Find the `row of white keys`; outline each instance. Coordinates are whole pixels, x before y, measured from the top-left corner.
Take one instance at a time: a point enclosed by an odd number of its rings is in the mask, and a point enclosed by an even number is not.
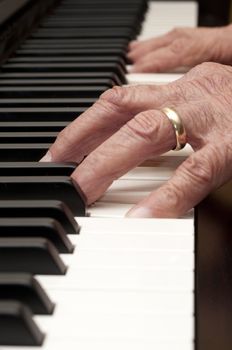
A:
[[[193,221],[186,219],[178,220],[168,219],[168,226],[166,219],[124,219],[76,218],[82,227],[80,235],[68,235],[76,247],[74,254],[61,256],[69,266],[67,276],[36,276],[56,305],[54,316],[36,316],[35,320],[42,330],[48,334],[42,349],[51,350],[60,349],[66,344],[70,350],[78,349],[85,350],[94,348],[100,350],[113,349],[117,346],[124,350],[137,349],[153,349],[166,350],[171,348],[175,350],[192,350],[193,331],[192,327],[193,303],[193,282],[191,272],[193,268]],[[167,258],[161,258],[162,252]]]
[[[156,36],[164,34],[176,27],[195,27],[197,24],[198,6],[196,1],[163,1],[150,1],[149,6],[144,23],[143,24],[142,30],[138,38],[140,40],[147,39]]]
[[[193,312],[193,299],[189,290],[193,290],[192,274],[188,272],[193,270],[193,230],[192,221],[185,219],[177,221],[170,219],[170,225],[173,229],[171,233],[167,226],[167,220],[125,219],[77,218],[82,227],[80,236],[69,235],[76,248],[74,255],[62,255],[69,267],[66,277],[50,277],[42,276],[38,277],[52,298],[57,304],[55,316],[52,320],[48,317],[36,317],[37,324],[48,333],[44,348],[49,349],[50,344],[62,342],[63,338],[69,339],[69,348],[74,349],[79,343],[82,349],[90,349],[94,342],[96,349],[112,348],[116,344],[120,345],[120,349],[150,349],[156,347],[160,349],[168,349],[172,341],[172,349],[191,349],[192,337],[191,319]],[[166,259],[161,258],[162,253],[166,255]]]

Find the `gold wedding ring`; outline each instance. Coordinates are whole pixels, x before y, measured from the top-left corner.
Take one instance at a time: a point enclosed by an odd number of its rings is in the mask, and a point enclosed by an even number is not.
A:
[[[176,151],[183,149],[185,147],[186,143],[186,132],[183,124],[179,116],[176,111],[175,111],[171,108],[165,107],[167,108],[163,108],[162,111],[168,118],[171,122],[174,128],[175,133],[176,137],[176,147],[172,149]]]

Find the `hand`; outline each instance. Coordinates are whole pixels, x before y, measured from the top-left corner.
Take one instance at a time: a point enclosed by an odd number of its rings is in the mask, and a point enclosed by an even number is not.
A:
[[[45,157],[42,161],[72,161],[79,162],[88,155],[72,174],[72,178],[78,183],[86,195],[89,203],[93,202],[103,194],[113,181],[131,169],[147,159],[161,154],[174,148],[176,141],[173,125],[161,110],[165,107],[172,107],[180,115],[186,130],[188,143],[192,146],[195,152],[180,165],[170,180],[139,203],[129,212],[127,216],[148,217],[177,217],[183,214],[193,207],[213,189],[219,186],[231,178],[232,172],[232,68],[214,63],[205,63],[194,68],[182,78],[172,83],[161,86],[146,86],[116,87],[105,92],[96,103],[61,132]]]
[[[189,68],[204,62],[211,61],[226,64],[232,64],[232,25],[216,28],[177,28],[162,36],[139,42],[139,41],[132,42],[129,47],[128,58],[134,63],[131,72],[165,72],[182,67]]]

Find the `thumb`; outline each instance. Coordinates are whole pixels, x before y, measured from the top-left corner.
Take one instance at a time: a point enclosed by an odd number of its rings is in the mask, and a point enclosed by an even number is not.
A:
[[[149,218],[156,217],[164,217],[175,218],[184,214],[199,202],[213,189],[218,187],[228,180],[229,180],[232,175],[232,169],[231,165],[232,159],[232,151],[228,146],[220,144],[220,148],[217,146],[208,144],[201,149],[190,156],[179,166],[170,180],[158,189],[154,191],[146,198],[140,202],[125,215],[128,217],[145,217]]]

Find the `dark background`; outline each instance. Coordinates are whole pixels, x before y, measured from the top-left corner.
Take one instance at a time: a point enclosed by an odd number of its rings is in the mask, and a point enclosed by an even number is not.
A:
[[[230,0],[198,0],[199,6],[199,25],[210,26],[217,26],[224,25],[229,23],[230,13]]]

